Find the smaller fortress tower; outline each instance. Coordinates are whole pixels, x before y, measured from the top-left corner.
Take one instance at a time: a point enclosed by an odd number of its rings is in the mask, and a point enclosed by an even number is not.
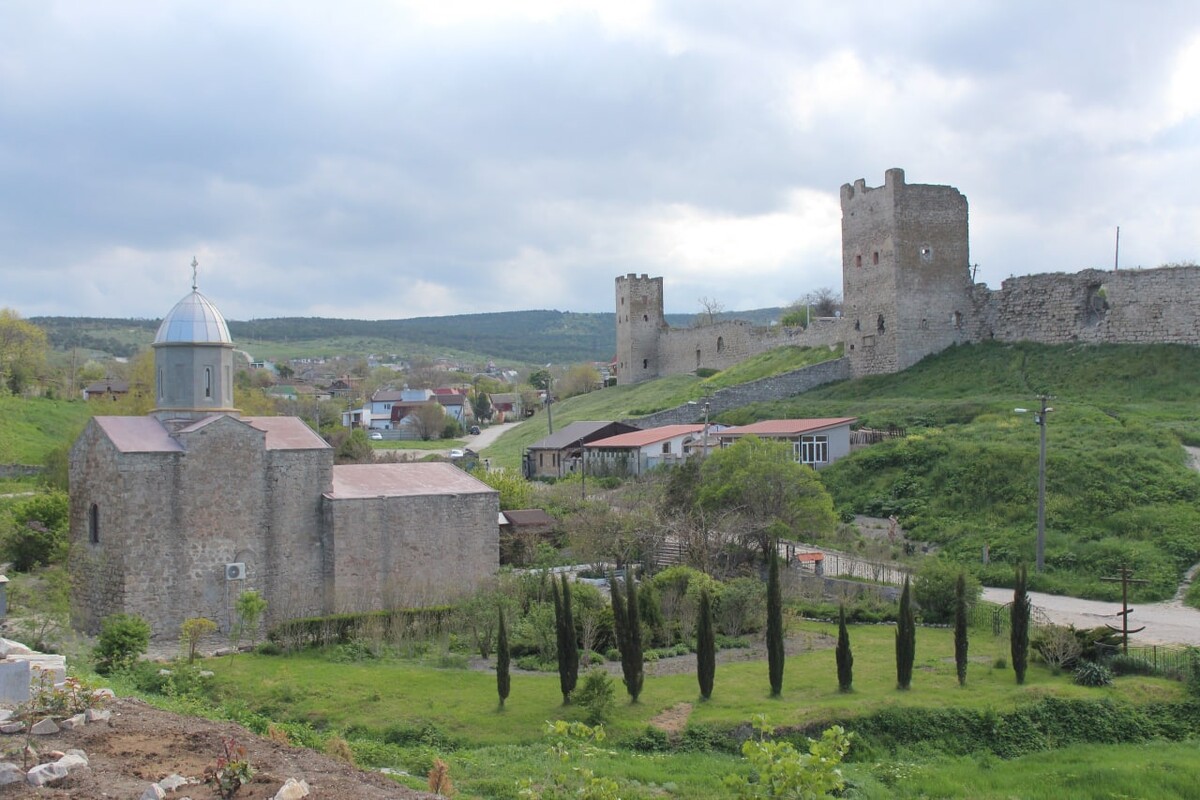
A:
[[[626,276],[616,278],[617,379],[619,384],[624,385],[660,377],[659,338],[661,333],[667,329],[663,309],[663,278],[631,273]]]
[[[972,306],[968,238],[968,206],[966,198],[954,187],[937,185],[906,185],[903,169],[887,169],[883,187],[867,187],[863,179],[841,186],[843,261],[844,339],[854,375],[898,372],[952,344],[970,340]]]

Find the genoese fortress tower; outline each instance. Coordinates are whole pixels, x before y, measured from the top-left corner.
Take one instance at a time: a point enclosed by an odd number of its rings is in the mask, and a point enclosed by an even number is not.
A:
[[[968,202],[955,187],[906,183],[903,169],[889,169],[882,186],[869,188],[863,179],[841,186],[842,232],[843,313],[841,318],[814,319],[808,328],[761,327],[740,321],[724,321],[702,327],[671,329],[663,319],[663,278],[632,274],[616,278],[617,377],[621,385],[704,368],[723,369],[757,353],[785,345],[844,347],[847,377],[900,371],[951,345],[991,339],[1048,343],[1159,343],[1200,344],[1200,267],[1168,267],[1145,270],[1090,270],[1009,278],[996,290],[972,282],[969,255]]]

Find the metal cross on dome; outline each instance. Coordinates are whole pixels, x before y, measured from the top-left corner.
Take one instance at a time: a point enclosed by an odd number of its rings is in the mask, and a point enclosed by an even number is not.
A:
[[[192,285],[193,291],[197,290],[197,275],[198,261],[194,255],[191,265],[193,273],[193,280]]]

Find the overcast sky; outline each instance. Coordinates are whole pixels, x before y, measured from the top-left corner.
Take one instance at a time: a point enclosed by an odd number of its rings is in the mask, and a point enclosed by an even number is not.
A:
[[[732,310],[786,304],[814,288],[841,288],[839,186],[860,178],[879,186],[888,167],[904,167],[908,182],[956,185],[971,202],[971,260],[991,287],[1010,275],[1113,266],[1115,226],[1121,226],[1121,267],[1200,260],[1200,2],[1174,2],[800,2],[796,0],[585,0],[366,2],[4,0],[0,5],[0,303],[25,315],[162,317],[190,289],[192,255],[200,259],[199,286],[230,319],[327,315],[373,319],[541,308],[612,312],[614,276],[636,271],[665,277],[667,312],[695,312],[705,296]]]

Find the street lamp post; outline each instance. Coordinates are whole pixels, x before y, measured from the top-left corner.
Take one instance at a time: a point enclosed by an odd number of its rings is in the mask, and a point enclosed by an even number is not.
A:
[[[1039,468],[1038,491],[1037,528],[1035,572],[1040,573],[1044,570],[1045,524],[1045,491],[1046,469],[1047,429],[1048,413],[1053,412],[1053,408],[1048,407],[1047,402],[1053,399],[1052,395],[1043,394],[1038,396],[1040,403],[1040,412],[1035,415],[1034,420],[1040,430]],[[1027,409],[1019,408],[1013,410],[1018,413],[1025,413]]]

